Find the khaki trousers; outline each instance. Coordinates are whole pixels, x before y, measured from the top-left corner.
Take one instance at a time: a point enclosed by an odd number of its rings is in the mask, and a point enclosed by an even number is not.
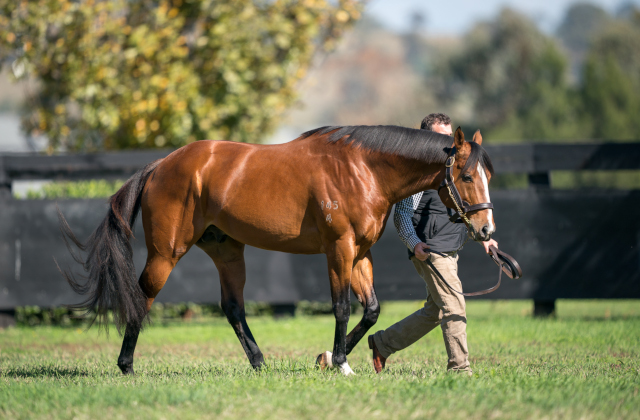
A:
[[[442,330],[445,345],[448,355],[447,370],[469,370],[468,353],[466,331],[466,314],[464,297],[450,290],[427,264],[413,257],[411,259],[418,273],[426,283],[428,295],[424,307],[385,330],[379,331],[374,334],[376,347],[383,357],[387,358],[392,354],[409,346],[440,325]],[[432,263],[453,288],[462,291],[462,286],[457,274],[458,255],[445,257],[432,253],[429,258]]]

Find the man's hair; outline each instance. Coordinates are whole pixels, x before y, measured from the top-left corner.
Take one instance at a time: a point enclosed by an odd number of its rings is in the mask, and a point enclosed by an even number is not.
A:
[[[433,113],[426,116],[422,121],[420,128],[432,131],[433,125],[450,125],[452,121],[450,117],[445,114],[441,113]]]

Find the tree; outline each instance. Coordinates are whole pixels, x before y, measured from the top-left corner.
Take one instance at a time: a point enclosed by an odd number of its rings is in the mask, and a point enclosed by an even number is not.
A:
[[[506,8],[495,21],[478,25],[467,36],[462,51],[447,62],[439,71],[443,88],[438,93],[442,101],[465,102],[470,103],[472,119],[465,123],[487,129],[487,138],[498,140],[541,139],[571,138],[580,134],[581,126],[575,102],[577,98],[567,84],[567,60],[561,53],[553,39],[542,34],[530,20]]]
[[[305,74],[317,50],[331,48],[346,28],[360,16],[361,4],[356,0],[300,0],[137,0],[0,0],[0,62],[10,62],[16,78],[35,77],[41,89],[32,97],[22,127],[31,134],[45,134],[50,140],[49,153],[59,149],[86,150],[178,146],[203,138],[258,142],[272,129],[285,109],[295,99],[297,83]]]
[[[570,59],[571,67],[571,72],[575,80],[579,80],[581,76],[586,54],[593,40],[613,19],[605,10],[598,6],[587,3],[576,3],[569,8],[564,18],[557,31],[557,36],[561,41],[567,52]]]
[[[586,3],[576,3],[569,8],[564,18],[557,31],[557,35],[567,47],[568,49],[583,53],[588,49],[594,37],[608,25],[612,21],[612,17],[602,8],[592,4]]]
[[[612,140],[637,140],[640,136],[640,71],[640,20],[619,20],[610,25],[594,42],[591,48],[584,68],[583,83],[581,90],[581,99],[590,124],[593,138]]]

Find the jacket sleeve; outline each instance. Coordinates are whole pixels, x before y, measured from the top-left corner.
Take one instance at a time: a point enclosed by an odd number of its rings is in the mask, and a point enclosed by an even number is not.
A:
[[[413,215],[418,206],[424,192],[420,192],[401,201],[396,204],[394,216],[394,224],[397,230],[399,236],[403,243],[412,251],[418,243],[422,242],[416,234],[412,220]]]

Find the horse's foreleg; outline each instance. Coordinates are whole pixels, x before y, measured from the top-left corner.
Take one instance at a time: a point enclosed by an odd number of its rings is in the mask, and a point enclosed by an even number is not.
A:
[[[353,248],[350,243],[346,244],[342,244],[338,242],[332,248],[327,251],[328,264],[330,280],[333,309],[336,323],[333,352],[330,365],[328,359],[329,355],[325,353],[319,356],[319,361],[321,365],[325,364],[334,366],[339,368],[343,374],[347,375],[354,374],[347,362],[346,338],[348,322],[350,315],[350,282],[353,265]]]
[[[197,243],[213,260],[219,272],[222,298],[221,305],[230,324],[233,328],[253,368],[258,370],[264,363],[264,358],[247,324],[245,314],[243,291],[246,279],[246,274],[244,256],[244,245],[221,233],[215,237],[211,236],[207,242],[201,241]]]
[[[351,280],[351,288],[364,308],[364,313],[361,320],[346,337],[346,354],[348,355],[369,330],[377,321],[380,311],[380,307],[375,292],[373,282],[372,257],[368,250],[364,257],[356,262],[353,269]]]
[[[155,298],[165,283],[176,262],[170,259],[165,259],[154,256],[150,256],[140,278],[139,283],[143,291],[147,296],[147,301],[146,312],[148,313]],[[134,374],[133,365],[134,353],[142,323],[142,319],[138,321],[140,322],[127,324],[120,355],[118,359],[118,365],[124,375]]]

